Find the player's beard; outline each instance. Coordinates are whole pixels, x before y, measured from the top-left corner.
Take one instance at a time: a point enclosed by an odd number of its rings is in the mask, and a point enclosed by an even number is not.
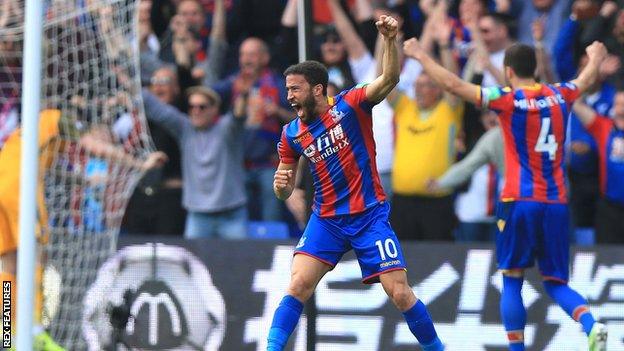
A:
[[[303,120],[307,122],[311,122],[315,117],[315,111],[316,103],[313,95],[311,93],[303,102],[301,105],[303,110],[304,110],[304,116]]]

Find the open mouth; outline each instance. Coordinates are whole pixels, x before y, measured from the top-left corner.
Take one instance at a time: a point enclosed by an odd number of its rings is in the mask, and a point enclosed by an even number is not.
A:
[[[298,117],[302,117],[303,113],[303,107],[300,105],[296,103],[291,103],[291,106],[296,113]]]

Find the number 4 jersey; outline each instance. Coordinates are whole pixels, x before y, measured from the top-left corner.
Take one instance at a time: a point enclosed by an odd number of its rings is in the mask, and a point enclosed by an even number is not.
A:
[[[315,192],[313,211],[321,217],[360,213],[385,199],[375,161],[375,143],[373,138],[371,113],[373,104],[366,100],[365,86],[357,86],[328,99],[330,108],[308,125],[297,118],[284,126],[278,148],[280,161],[284,163],[294,163],[303,154],[308,160],[313,178]]]
[[[489,87],[480,89],[480,99],[482,107],[490,109],[498,113],[504,139],[506,172],[505,177],[505,184],[501,197],[502,201],[528,200],[551,203],[567,203],[563,164],[566,129],[571,105],[579,94],[577,87],[572,82],[552,85],[537,84],[533,86],[514,90],[509,88]]]

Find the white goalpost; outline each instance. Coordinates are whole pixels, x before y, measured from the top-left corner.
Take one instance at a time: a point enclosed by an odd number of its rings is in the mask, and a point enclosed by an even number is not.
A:
[[[28,89],[22,89],[22,141],[20,199],[19,220],[19,235],[20,239],[18,250],[17,281],[19,281],[17,314],[21,316],[18,320],[17,333],[17,350],[32,350],[33,307],[35,278],[35,255],[36,249],[35,234],[37,177],[38,169],[38,120],[41,92],[41,76],[42,52],[41,47],[42,39],[43,5],[41,1],[35,0],[26,0],[26,7],[25,26],[31,30],[24,32],[23,79],[31,84]]]
[[[86,349],[82,335],[83,299],[100,266],[116,248],[117,237],[126,205],[136,184],[142,175],[141,163],[153,149],[144,115],[140,91],[139,51],[136,32],[138,0],[1,0],[0,5],[0,127],[0,142],[3,136],[3,128],[9,125],[5,116],[21,116],[21,161],[19,223],[20,233],[17,282],[18,300],[16,350],[33,350],[32,324],[42,324],[57,343],[70,350]],[[40,320],[34,320],[36,314],[41,314]]]

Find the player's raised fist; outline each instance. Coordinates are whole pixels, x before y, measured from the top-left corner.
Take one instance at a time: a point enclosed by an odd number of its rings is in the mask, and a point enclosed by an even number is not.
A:
[[[283,189],[287,186],[289,185],[291,179],[293,174],[293,170],[278,170],[275,172],[274,179],[274,188],[280,190],[278,189]]]
[[[385,15],[381,15],[378,20],[375,24],[378,30],[382,35],[388,39],[394,39],[398,32],[398,21],[392,17]]]
[[[596,41],[595,41],[585,49],[588,56],[591,60],[591,58],[598,60],[600,62],[601,62],[605,59],[608,53],[606,48],[604,44],[600,42]]]
[[[404,42],[403,47],[403,51],[406,56],[419,60],[422,53],[422,50],[420,44],[416,38],[412,38]]]

